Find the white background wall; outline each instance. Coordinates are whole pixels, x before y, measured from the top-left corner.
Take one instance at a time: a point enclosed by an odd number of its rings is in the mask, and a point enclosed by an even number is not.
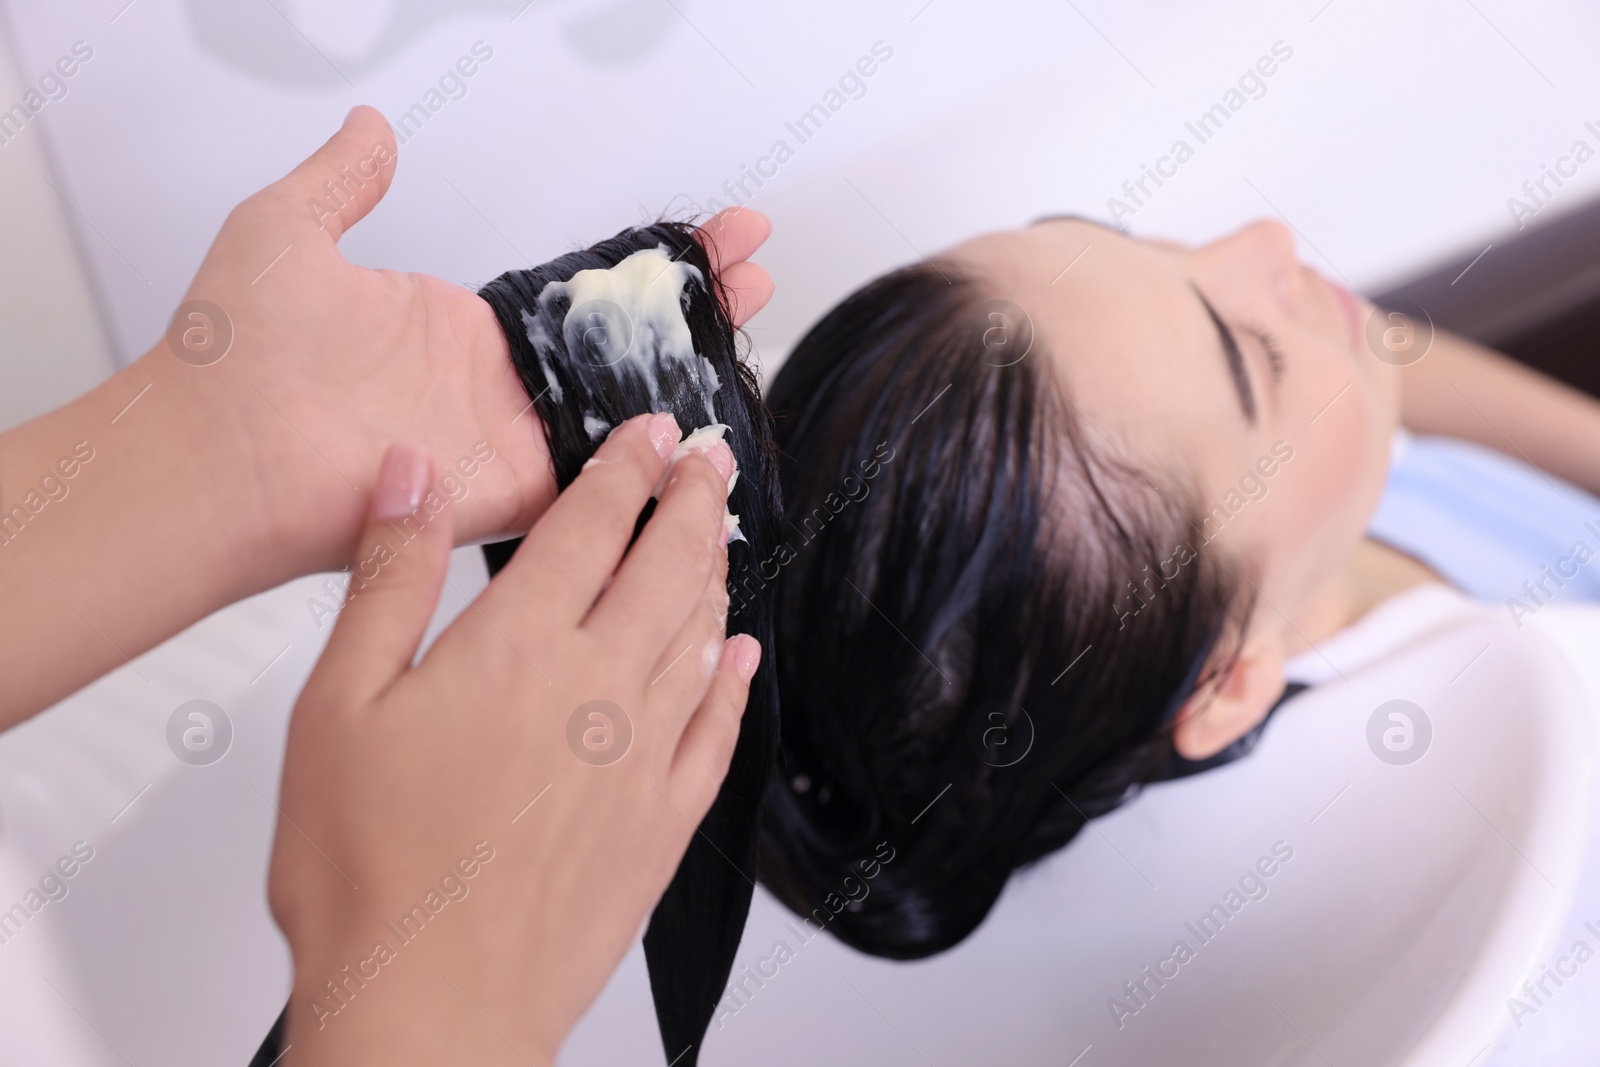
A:
[[[883,4],[746,5],[726,0],[407,0],[100,1],[10,2],[19,69],[31,80],[80,39],[95,50],[62,101],[48,105],[27,135],[0,151],[47,147],[121,360],[153,343],[227,208],[311,151],[358,101],[398,118],[480,39],[494,55],[404,148],[389,200],[345,240],[352,259],[473,282],[608,234],[628,223],[707,200],[783,137],[797,152],[752,200],[779,223],[767,257],[780,293],[755,336],[776,357],[826,301],[881,267],[1046,210],[1095,213],[1279,39],[1295,53],[1254,100],[1129,222],[1134,231],[1204,239],[1258,216],[1279,213],[1301,231],[1309,258],[1360,287],[1402,274],[1448,250],[1489,243],[1512,225],[1505,201],[1600,118],[1600,69],[1591,61],[1600,10],[1577,0],[1470,0],[1156,3],[904,0]],[[894,56],[803,146],[784,129],[880,39]],[[1597,161],[1560,192],[1547,217],[1600,185]],[[15,246],[32,266],[50,241]]]
[[[0,146],[0,426],[60,403],[155,342],[226,210],[314,149],[358,101],[398,117],[479,39],[495,54],[405,147],[389,199],[344,241],[352,260],[477,282],[711,196],[784,137],[796,154],[752,199],[778,227],[762,257],[779,291],[750,334],[769,365],[831,301],[876,273],[978,231],[1061,210],[1094,215],[1279,39],[1294,58],[1128,222],[1135,232],[1203,240],[1257,216],[1279,215],[1294,226],[1311,263],[1368,289],[1448,254],[1487,247],[1513,229],[1505,201],[1571,145],[1600,114],[1600,9],[1579,0],[1360,0],[1126,4],[951,0],[753,5],[724,0],[351,0],[337,5],[305,0],[5,0],[9,52],[0,52],[0,107],[81,39],[95,54],[19,138]],[[78,836],[103,850],[72,896],[28,929],[35,941],[0,947],[0,1032],[17,1062],[242,1064],[283,993],[287,965],[259,892],[272,813],[252,790],[272,792],[286,708],[321,644],[302,607],[314,578],[225,612],[138,661],[150,683],[124,669],[0,741],[0,902],[10,902]],[[212,768],[184,768],[167,754],[160,731],[175,704],[201,695],[235,715],[238,749]],[[803,146],[784,129],[880,39],[894,56]],[[1597,190],[1599,160],[1558,193],[1541,222]]]
[[[72,210],[49,183],[60,179],[50,174],[43,142],[36,134],[28,134],[0,146],[0,429],[10,427],[78,395],[109,374],[115,366],[88,276],[79,258],[79,237],[68,218]],[[0,99],[9,104],[20,99],[24,90],[11,50],[0,46]]]

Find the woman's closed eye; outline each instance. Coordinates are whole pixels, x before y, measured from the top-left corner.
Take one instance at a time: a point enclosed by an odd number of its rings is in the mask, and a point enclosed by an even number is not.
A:
[[[1286,362],[1281,347],[1272,334],[1263,328],[1252,325],[1241,325],[1240,330],[1255,339],[1261,347],[1275,382],[1281,382],[1285,372]]]

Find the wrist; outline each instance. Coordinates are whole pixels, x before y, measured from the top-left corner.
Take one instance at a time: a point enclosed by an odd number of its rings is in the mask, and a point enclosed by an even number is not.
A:
[[[494,988],[470,960],[451,960],[416,944],[396,944],[396,937],[385,928],[366,947],[324,945],[313,955],[295,957],[295,987],[290,999],[285,1043],[295,1046],[297,1065],[387,1065],[400,1062],[460,1062],[491,1067],[551,1067],[562,1039],[549,1040],[531,1031],[529,1018],[538,1013],[531,997],[509,998]],[[523,1002],[523,1011],[506,1007],[514,999]]]
[[[362,496],[314,452],[316,447],[296,431],[252,378],[242,353],[235,352],[216,364],[196,367],[175,357],[164,339],[113,380],[118,396],[131,398],[149,387],[120,423],[130,423],[129,431],[146,436],[148,450],[168,455],[167,480],[160,495],[183,498],[204,524],[210,540],[230,557],[229,603],[316,571],[338,569],[346,559],[361,526]],[[307,457],[328,468],[308,475]],[[330,494],[325,484],[332,478],[340,490]],[[139,408],[149,404],[144,419],[133,419]]]
[[[303,564],[262,548],[258,504],[234,434],[219,430],[219,410],[197,402],[188,385],[158,358],[146,356],[74,401],[5,434],[0,443],[0,496],[7,521],[0,539],[0,625],[9,638],[0,649],[0,675],[12,680],[0,700],[0,726],[6,726],[56,701],[225,605],[277,584]],[[177,370],[196,371],[167,356]]]

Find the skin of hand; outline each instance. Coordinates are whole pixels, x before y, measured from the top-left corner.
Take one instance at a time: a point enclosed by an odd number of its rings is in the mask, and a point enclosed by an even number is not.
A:
[[[533,419],[520,418],[530,404],[510,364],[507,345],[491,310],[471,290],[430,276],[355,267],[336,248],[341,234],[369,213],[390,187],[396,159],[392,130],[376,110],[358,106],[333,138],[289,176],[245,201],[230,216],[192,284],[186,299],[206,299],[229,312],[235,335],[236,359],[224,359],[193,379],[207,391],[204,409],[243,424],[248,463],[260,471],[260,520],[277,543],[297,545],[317,570],[347,560],[359,532],[366,493],[387,441],[418,440],[443,464],[470,453],[475,443],[486,439],[503,461],[486,465],[457,516],[457,540],[467,542],[525,531],[555,496],[545,444]],[[724,246],[725,282],[732,290],[764,279],[764,272],[740,262],[766,234],[753,212],[719,215],[706,230]],[[298,254],[300,269],[260,271],[285,248],[284,261]],[[324,519],[314,525],[297,520],[309,510]],[[329,520],[345,534],[337,540],[327,535]]]
[[[492,312],[472,291],[430,276],[357,267],[342,257],[337,240],[379,203],[398,165],[393,134],[377,110],[358,106],[335,135],[289,175],[245,200],[228,216],[164,338],[133,364],[84,396],[0,437],[0,521],[0,612],[0,677],[0,730],[42,709],[219,608],[302,575],[337,569],[352,556],[383,452],[394,441],[415,441],[433,453],[440,476],[492,448],[493,461],[481,464],[455,516],[455,539],[462,544],[526,530],[556,496],[547,448]],[[747,259],[771,229],[759,212],[733,208],[709,220],[699,231],[729,293],[730,316],[740,326],[771,296],[771,279]]]
[[[676,462],[652,518],[630,550],[633,527],[680,435],[670,414],[623,423],[530,533],[512,561],[413,667],[447,567],[453,507],[446,506],[401,546],[395,524],[414,514],[432,475],[428,449],[395,447],[386,458],[358,550],[353,593],[291,719],[269,898],[296,960],[287,1039],[295,1064],[551,1063],[564,1037],[603,986],[668,882],[726,772],[761,647],[745,634],[724,641],[726,552],[721,525],[731,455],[726,447]],[[622,758],[596,764],[577,755],[589,742],[572,734],[575,715],[582,729],[603,729]],[[615,704],[604,723],[578,711],[598,699]]]
[[[1442,330],[1436,332],[1423,358],[1402,369],[1402,421],[1410,430],[1472,441],[1537,466],[1592,493],[1600,494],[1600,400],[1493,350]]]

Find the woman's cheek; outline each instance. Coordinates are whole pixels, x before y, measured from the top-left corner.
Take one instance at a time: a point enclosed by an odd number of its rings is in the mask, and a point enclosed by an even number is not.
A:
[[[1317,587],[1361,539],[1382,486],[1382,470],[1373,478],[1373,439],[1378,427],[1364,383],[1354,383],[1331,405],[1326,398],[1339,394],[1346,381],[1332,384],[1309,416],[1282,430],[1283,440],[1293,457],[1281,464],[1259,511],[1259,536],[1270,564],[1269,582],[1285,611]]]
[[[1383,489],[1392,425],[1375,407],[1375,397],[1357,381],[1306,430],[1305,454],[1311,482],[1322,503],[1307,511],[1316,510],[1327,539],[1336,542],[1336,547],[1352,546],[1363,535]]]

